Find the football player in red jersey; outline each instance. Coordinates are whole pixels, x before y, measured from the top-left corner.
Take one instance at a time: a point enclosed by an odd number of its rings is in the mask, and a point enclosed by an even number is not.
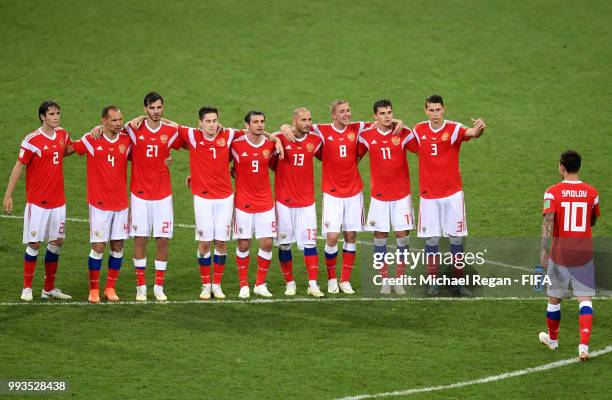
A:
[[[409,170],[406,155],[407,151],[416,152],[418,147],[411,129],[405,128],[394,134],[393,115],[392,103],[385,99],[374,102],[373,109],[376,125],[364,130],[359,137],[360,154],[369,151],[369,158],[371,183],[370,187],[371,197],[367,220],[366,229],[374,233],[374,253],[379,255],[383,260],[387,250],[387,240],[391,227],[395,233],[397,248],[401,253],[407,252],[409,243],[409,231],[414,228],[414,222],[410,186]],[[380,292],[384,294],[390,294],[392,289],[387,280],[388,276],[388,269],[385,264],[380,271],[383,282]],[[396,277],[400,278],[405,272],[404,264],[398,264],[396,270]],[[406,294],[402,284],[396,284],[394,287],[397,294]]]
[[[196,238],[198,242],[197,259],[200,270],[202,289],[199,297],[204,300],[210,299],[211,295],[219,299],[226,298],[221,288],[221,281],[226,263],[227,245],[230,235],[234,206],[234,197],[229,168],[230,158],[230,146],[235,138],[242,136],[242,131],[220,127],[217,108],[210,106],[204,106],[198,111],[199,128],[191,128],[179,126],[179,132],[187,145],[190,152],[190,176],[188,180],[188,185],[191,189],[193,196],[196,227]],[[211,257],[211,248],[214,240],[214,257]],[[213,274],[211,284],[211,258]]]
[[[164,277],[167,266],[169,242],[173,232],[173,212],[170,173],[165,161],[170,155],[171,149],[180,149],[184,143],[178,132],[177,124],[168,124],[162,120],[164,105],[162,96],[154,91],[144,97],[144,109],[147,116],[143,123],[135,127],[129,122],[125,127],[132,141],[132,161],[130,187],[131,220],[130,235],[135,238],[134,249],[134,262],[137,278],[137,288],[136,301],[147,301],[147,288],[145,279],[146,255],[146,246],[152,230],[156,242],[154,296],[159,302],[167,299],[163,289]]]
[[[324,297],[317,284],[318,266],[318,257],[316,247],[317,227],[314,190],[313,161],[315,157],[320,158],[320,151],[323,139],[310,132],[312,125],[311,111],[302,107],[296,109],[293,114],[293,127],[296,141],[291,142],[282,134],[278,134],[284,148],[285,155],[284,159],[275,161],[273,167],[275,171],[275,192],[278,233],[277,241],[279,248],[279,259],[286,286],[285,295],[296,295],[296,285],[293,277],[291,244],[297,242],[298,248],[304,251],[304,260],[306,267],[309,281],[307,294],[316,297]]]
[[[438,265],[441,258],[438,245],[440,236],[449,237],[451,252],[456,255],[464,252],[463,239],[467,234],[464,198],[459,166],[459,153],[462,143],[481,136],[486,128],[483,119],[476,119],[472,128],[467,128],[460,123],[444,120],[445,109],[442,97],[438,95],[432,95],[425,100],[425,111],[429,120],[415,125],[413,132],[418,144],[419,172],[419,189],[420,199],[418,229],[418,236],[427,239],[425,248],[427,263],[427,273],[435,277],[438,273]],[[461,278],[465,275],[463,268],[453,267],[454,278]],[[439,292],[438,285],[430,285],[428,292],[429,296],[437,296]],[[463,285],[456,288],[459,295],[466,296],[472,295]]]
[[[89,302],[100,303],[99,286],[99,278],[105,245],[110,240],[110,252],[108,262],[108,274],[104,294],[109,301],[120,301],[114,288],[122,263],[124,240],[128,238],[129,230],[129,216],[127,190],[127,170],[128,160],[131,150],[131,140],[124,128],[123,117],[119,107],[109,105],[102,110],[102,128],[99,139],[95,139],[92,133],[86,134],[72,145],[77,154],[87,154],[87,198],[89,210],[90,235],[91,249],[88,262],[90,289]]]
[[[40,105],[38,115],[42,126],[25,137],[21,144],[18,159],[10,175],[3,203],[5,211],[10,214],[13,209],[12,193],[21,175],[24,166],[26,166],[26,203],[24,219],[23,242],[26,246],[24,258],[24,284],[21,299],[25,301],[33,301],[32,284],[36,262],[41,242],[48,241],[45,257],[45,278],[41,298],[72,299],[55,286],[55,278],[58,266],[59,253],[64,241],[66,214],[63,169],[63,158],[73,153],[69,148],[71,141],[67,132],[60,125],[60,107],[55,101],[47,100]]]
[[[559,168],[563,181],[548,188],[544,195],[544,199],[541,250],[541,266],[547,270],[547,275],[550,280],[546,291],[549,297],[546,316],[548,332],[540,332],[539,341],[554,350],[558,347],[558,333],[561,316],[560,305],[563,298],[571,297],[572,293],[579,300],[579,325],[580,343],[578,348],[579,360],[586,361],[590,355],[588,347],[592,325],[593,313],[592,298],[595,294],[594,269],[592,246],[592,228],[600,215],[599,198],[597,189],[581,181],[578,174],[581,166],[581,156],[575,151],[569,150],[561,154]],[[549,253],[546,249],[552,236],[552,244]],[[573,289],[569,290],[570,282]]]
[[[245,135],[233,141],[230,147],[234,162],[235,174],[235,217],[233,237],[237,239],[236,260],[240,284],[239,298],[250,298],[250,291],[248,283],[249,249],[252,236],[259,240],[258,265],[256,282],[254,288],[254,293],[264,297],[272,297],[266,286],[266,276],[271,264],[273,240],[276,236],[276,220],[273,199],[268,170],[270,161],[275,151],[275,142],[264,136],[265,126],[265,115],[258,111],[250,111],[244,118],[247,131]]]

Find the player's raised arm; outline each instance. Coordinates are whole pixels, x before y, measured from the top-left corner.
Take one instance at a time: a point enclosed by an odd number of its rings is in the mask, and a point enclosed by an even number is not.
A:
[[[548,268],[548,246],[550,239],[552,236],[554,221],[554,213],[552,212],[544,214],[544,216],[542,225],[541,244],[540,265],[544,268]]]
[[[278,155],[278,159],[280,160],[284,159],[284,149],[282,143],[279,138],[274,135],[264,131],[263,135],[268,139],[274,142],[275,144],[275,148],[276,152]]]
[[[484,132],[484,130],[486,126],[485,121],[479,118],[477,119],[472,119],[473,123],[473,128],[468,128],[464,136],[472,138],[477,138],[481,136]]]
[[[11,214],[13,207],[13,203],[12,194],[15,187],[22,173],[24,164],[19,161],[16,161],[11,173],[5,194],[3,202],[4,209],[7,214]]]

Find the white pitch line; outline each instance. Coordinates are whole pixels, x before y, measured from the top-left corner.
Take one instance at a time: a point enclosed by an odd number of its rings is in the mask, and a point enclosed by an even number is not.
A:
[[[522,266],[516,266],[500,262],[485,259],[484,261],[489,264],[528,272],[532,272],[532,269]],[[1,214],[0,218],[17,219],[23,219],[23,216],[13,215],[9,215]],[[88,220],[79,218],[66,218],[67,221],[83,223],[88,223]],[[195,229],[195,225],[185,224],[174,224],[174,226],[180,228],[184,228]],[[370,242],[357,240],[356,243],[359,244],[364,245],[373,244]],[[323,240],[326,238],[322,236],[317,236],[317,240]],[[390,248],[396,248],[392,245],[389,245]],[[343,238],[338,241],[343,243]]]
[[[485,377],[479,379],[461,382],[452,384],[418,388],[374,394],[363,394],[354,396],[350,396],[336,399],[337,400],[360,400],[389,397],[401,396],[405,396],[419,393],[434,392],[474,385],[504,380],[510,378],[529,374],[548,370],[580,362],[577,357],[562,360],[538,366],[491,376]],[[600,350],[590,353],[590,358],[594,358],[612,352],[612,344]]]
[[[157,305],[161,306],[168,305],[194,304],[213,305],[254,304],[295,303],[323,303],[346,302],[437,302],[458,301],[463,302],[486,301],[538,301],[543,302],[547,297],[434,297],[351,297],[331,297],[315,299],[316,298],[292,298],[237,300],[178,300],[161,302],[153,301],[140,302],[134,301],[106,302],[95,304],[91,304],[85,301],[67,301],[53,300],[42,302],[0,302],[0,307],[23,306],[90,306],[94,307],[103,306],[138,305]],[[594,297],[594,301],[612,300],[612,297]]]

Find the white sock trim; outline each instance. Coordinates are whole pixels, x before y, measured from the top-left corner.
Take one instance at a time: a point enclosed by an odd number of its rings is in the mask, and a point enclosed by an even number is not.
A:
[[[38,256],[39,251],[38,249],[34,249],[29,246],[26,246],[26,248],[25,252],[30,256],[34,257]]]
[[[93,259],[100,260],[102,259],[103,255],[103,253],[99,253],[92,249],[90,252],[89,257]]]
[[[592,301],[583,301],[579,303],[579,310],[583,308],[581,307],[588,307],[592,309],[593,308],[592,303]]]
[[[356,243],[350,243],[344,242],[343,246],[343,250],[350,251],[356,252]]]
[[[135,267],[140,267],[142,268],[146,267],[147,261],[147,259],[146,258],[140,259],[135,259],[134,257],[133,262]]]
[[[165,261],[155,260],[154,262],[156,270],[165,271],[167,267],[167,261]]]
[[[333,246],[330,246],[326,244],[325,247],[325,252],[329,254],[333,254],[338,252],[338,247],[337,245]]]
[[[237,257],[244,258],[248,257],[249,256],[249,252],[248,250],[244,252],[240,251],[237,247],[236,249],[236,253]]]
[[[51,253],[58,254],[60,253],[60,247],[49,243],[47,247],[47,250],[51,252]]]
[[[549,312],[553,312],[560,311],[561,305],[562,304],[552,304],[548,303],[547,310]]]
[[[272,260],[272,251],[266,251],[260,248],[258,252],[258,256],[266,260]]]

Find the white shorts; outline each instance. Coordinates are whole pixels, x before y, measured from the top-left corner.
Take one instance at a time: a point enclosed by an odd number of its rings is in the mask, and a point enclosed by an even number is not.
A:
[[[277,244],[290,244],[296,242],[299,249],[303,251],[304,245],[316,245],[317,225],[315,204],[305,207],[288,207],[279,202],[276,202],[276,209],[278,232]]]
[[[106,242],[110,240],[124,240],[128,238],[129,230],[129,208],[117,211],[102,210],[95,207],[90,204],[89,209],[90,239],[90,243]]]
[[[595,296],[594,269],[594,264],[592,260],[583,266],[575,267],[567,267],[555,264],[551,259],[549,263],[547,274],[550,279],[550,283],[547,287],[547,295],[552,297],[561,298],[568,298],[572,296],[579,297],[591,297]],[[571,282],[571,290],[568,288]]]
[[[24,215],[23,242],[25,244],[33,242],[46,242],[65,238],[66,205],[49,209],[40,207],[30,203],[26,203]]]
[[[131,217],[130,236],[149,237],[153,230],[153,237],[157,237],[172,238],[173,228],[173,214],[172,195],[160,200],[144,200],[131,193],[131,203],[130,207]]]
[[[194,204],[194,210],[196,227],[195,240],[209,242],[213,240],[224,241],[229,241],[233,214],[233,208],[234,196],[233,194],[228,197],[223,199],[208,199],[195,195],[193,196]]]
[[[463,237],[468,235],[464,199],[464,192],[460,191],[452,195],[444,198],[430,199],[420,198],[418,229],[418,237],[446,237],[450,236]]]
[[[322,233],[325,235],[329,232],[334,232],[339,233],[343,231],[348,232],[359,232],[363,230],[364,223],[363,196],[361,192],[353,196],[344,198],[336,197],[326,193],[323,193]]]
[[[404,231],[414,229],[413,210],[411,196],[409,195],[399,200],[391,201],[383,201],[373,198],[371,198],[368,214],[366,230],[380,232],[390,232],[391,226],[394,231]]]
[[[251,239],[255,232],[255,239],[266,238],[276,238],[276,225],[275,212],[274,208],[264,212],[254,213],[248,213],[236,208],[235,212],[233,239]]]

